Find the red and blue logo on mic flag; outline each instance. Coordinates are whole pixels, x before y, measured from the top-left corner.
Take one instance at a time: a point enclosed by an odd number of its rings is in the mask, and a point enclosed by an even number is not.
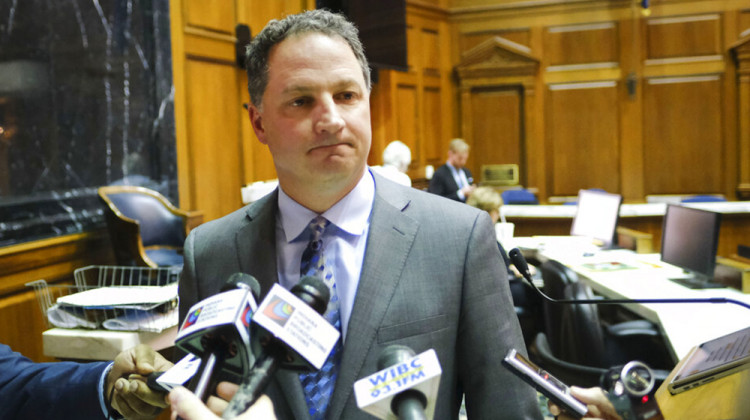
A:
[[[283,327],[286,323],[294,311],[294,307],[282,299],[278,296],[273,296],[271,301],[265,308],[263,312],[265,316],[277,323]]]
[[[194,325],[199,317],[203,307],[199,307],[194,311],[187,316],[182,327],[182,329],[188,328],[192,325]]]

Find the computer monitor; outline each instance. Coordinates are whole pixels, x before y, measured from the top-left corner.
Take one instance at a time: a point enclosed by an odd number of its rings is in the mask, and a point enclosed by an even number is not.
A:
[[[622,201],[621,195],[594,190],[580,190],[578,196],[577,211],[572,224],[570,234],[573,236],[585,236],[601,241],[604,247],[611,247],[614,242],[615,234],[619,215],[619,211]]]
[[[661,261],[682,268],[687,276],[683,278],[676,278],[672,280],[690,288],[700,288],[721,287],[723,286],[712,282],[716,259],[719,237],[721,214],[700,209],[669,204],[667,207],[662,226],[661,253]]]

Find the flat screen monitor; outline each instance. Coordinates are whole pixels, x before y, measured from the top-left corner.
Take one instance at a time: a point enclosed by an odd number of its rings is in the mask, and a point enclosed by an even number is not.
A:
[[[622,201],[621,195],[594,190],[580,190],[578,196],[577,211],[573,221],[570,233],[573,236],[583,236],[590,237],[601,242],[604,247],[611,247],[614,242],[615,234],[619,215],[619,211]]]
[[[676,278],[672,280],[691,288],[721,287],[721,285],[711,282],[714,272],[720,230],[721,214],[700,209],[669,204],[667,207],[663,222],[661,244],[661,261],[682,268],[686,274],[686,278]]]

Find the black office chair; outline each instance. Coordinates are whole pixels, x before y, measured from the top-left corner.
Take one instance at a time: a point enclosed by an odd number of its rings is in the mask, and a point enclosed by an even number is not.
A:
[[[557,304],[545,302],[545,332],[535,338],[531,352],[539,361],[540,365],[551,372],[557,371],[563,381],[591,386],[599,384],[596,372],[586,368],[608,369],[613,366],[622,365],[633,360],[641,360],[654,369],[657,380],[663,380],[669,372],[663,368],[671,369],[671,363],[656,327],[648,321],[642,320],[627,321],[611,325],[604,325],[600,319],[597,305],[589,304]],[[553,259],[542,264],[541,269],[545,285],[544,289],[546,294],[555,299],[596,299],[589,286],[578,281],[578,276],[574,271]]]
[[[182,248],[187,234],[191,228],[200,224],[203,215],[199,212],[186,212],[175,207],[167,199],[157,192],[146,188],[133,186],[106,186],[98,188],[98,195],[105,208],[105,214],[115,258],[118,265],[151,267],[178,266],[183,265]]]
[[[553,299],[566,299],[565,291],[569,285],[578,281],[577,274],[569,268],[556,260],[548,260],[541,265],[540,269],[544,283],[543,290],[545,294]],[[543,306],[544,330],[550,347],[554,353],[559,355],[562,349],[561,338],[562,325],[564,305],[560,304],[554,304],[544,299]]]
[[[549,345],[545,332],[539,332],[529,347],[529,356],[541,367],[563,382],[569,385],[574,385],[582,387],[589,387],[600,386],[602,375],[606,373],[607,369],[567,362],[555,356]]]

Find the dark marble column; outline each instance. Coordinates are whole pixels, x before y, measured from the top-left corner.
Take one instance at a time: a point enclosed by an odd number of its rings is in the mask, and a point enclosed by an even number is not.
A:
[[[177,201],[176,164],[168,0],[0,0],[0,246],[97,228],[104,225],[102,209],[96,197],[97,186],[120,183],[142,185],[159,191],[173,201]]]

